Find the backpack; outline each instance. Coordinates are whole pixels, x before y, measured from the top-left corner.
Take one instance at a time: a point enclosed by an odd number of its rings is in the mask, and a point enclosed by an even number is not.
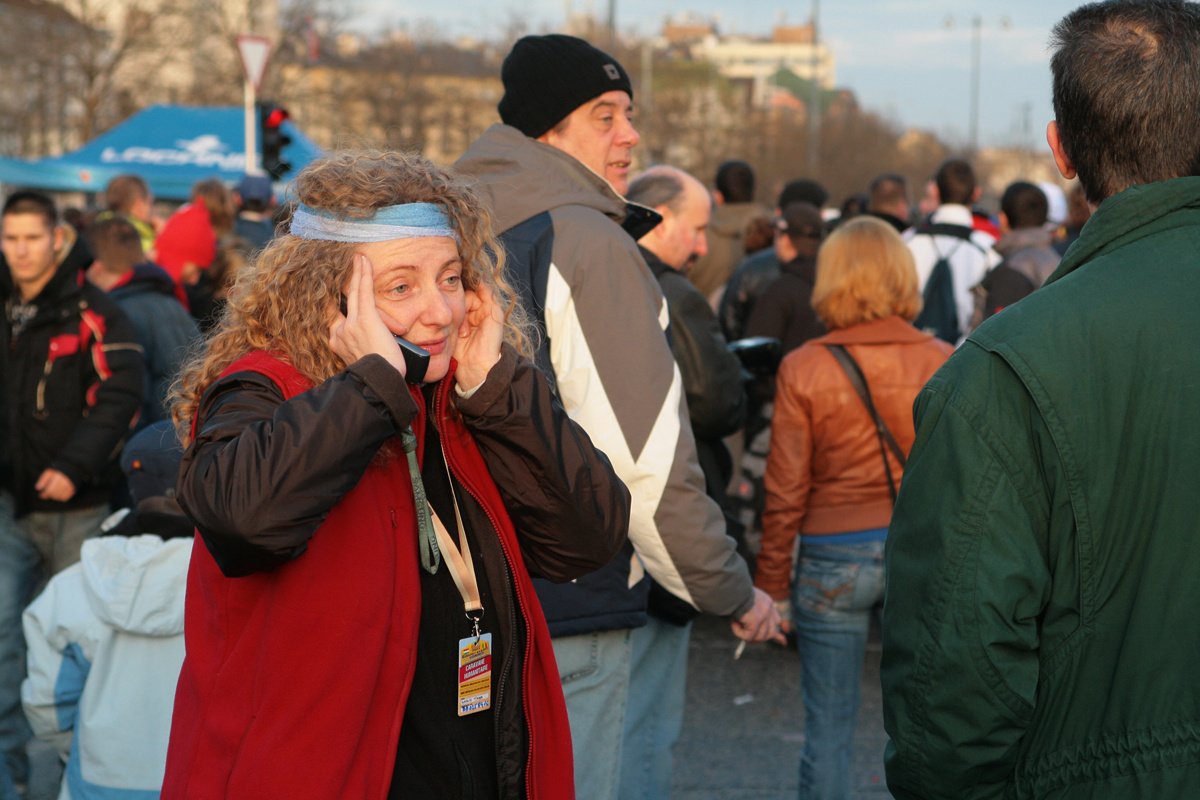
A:
[[[951,344],[957,344],[962,335],[957,304],[954,291],[954,283],[949,259],[960,245],[956,246],[944,255],[937,250],[935,242],[934,247],[939,257],[933,267],[923,292],[924,305],[922,311],[912,323],[915,327]],[[966,226],[939,223],[922,225],[916,231],[917,235],[950,236],[966,242],[984,252],[983,248],[970,239],[972,229]]]

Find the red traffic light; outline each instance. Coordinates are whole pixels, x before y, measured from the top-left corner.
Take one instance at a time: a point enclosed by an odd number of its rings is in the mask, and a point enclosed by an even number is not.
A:
[[[283,121],[290,119],[290,114],[283,108],[277,106],[270,109],[268,114],[263,121],[264,126],[270,128],[276,128],[280,126]]]

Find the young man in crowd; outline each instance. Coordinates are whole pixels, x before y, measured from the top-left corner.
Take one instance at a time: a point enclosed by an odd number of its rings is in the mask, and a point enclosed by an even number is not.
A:
[[[0,273],[0,298],[6,315],[0,329],[0,745],[14,781],[25,781],[29,767],[24,748],[30,733],[20,705],[20,685],[25,676],[25,646],[20,613],[50,576],[78,560],[83,539],[96,533],[108,512],[110,486],[118,473],[115,457],[137,419],[145,385],[141,349],[130,323],[104,292],[82,279],[91,258],[71,226],[60,225],[54,202],[42,192],[20,191],[8,196],[0,216],[0,245],[4,263]]]

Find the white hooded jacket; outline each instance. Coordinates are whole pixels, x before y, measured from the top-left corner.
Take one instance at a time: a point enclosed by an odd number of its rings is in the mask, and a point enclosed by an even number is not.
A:
[[[193,539],[163,539],[150,535],[101,537],[84,542],[80,562],[58,574],[23,614],[28,651],[28,676],[22,687],[23,706],[35,734],[55,744],[67,764],[59,799],[117,798],[156,799],[162,782],[176,686],[184,655],[184,595]]]

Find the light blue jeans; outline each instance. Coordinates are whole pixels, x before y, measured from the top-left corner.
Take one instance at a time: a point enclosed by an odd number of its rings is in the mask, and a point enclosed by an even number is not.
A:
[[[31,734],[21,705],[20,688],[26,674],[26,650],[22,624],[22,612],[53,574],[78,561],[83,541],[99,532],[99,527],[108,514],[107,506],[54,513],[35,512],[16,521],[12,495],[0,491],[0,750],[5,758],[10,781],[27,782],[29,766],[24,747]],[[5,785],[0,791],[1,799],[9,787]]]
[[[631,663],[631,629],[621,629],[552,639],[568,713],[572,737],[576,794],[577,800],[616,800]]]
[[[803,543],[791,599],[801,661],[801,692],[805,710],[805,737],[800,759],[799,800],[850,800],[850,766],[860,694],[861,677],[871,613],[881,608],[885,584],[883,560],[884,540],[851,544],[829,545]]]
[[[671,785],[672,747],[679,736],[683,719],[691,622],[684,626],[673,625],[651,615],[646,626],[634,630],[632,636],[632,667],[622,749],[619,791],[619,800],[669,800]]]

